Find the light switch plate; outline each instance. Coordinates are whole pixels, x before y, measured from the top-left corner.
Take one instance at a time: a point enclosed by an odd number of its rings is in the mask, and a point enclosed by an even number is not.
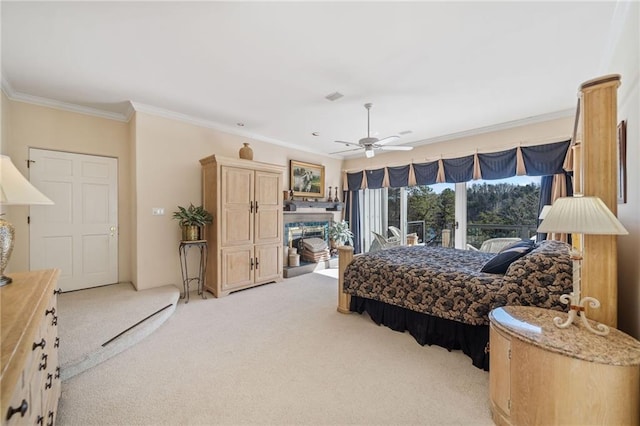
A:
[[[164,215],[164,208],[158,207],[156,208],[152,208],[152,215]]]

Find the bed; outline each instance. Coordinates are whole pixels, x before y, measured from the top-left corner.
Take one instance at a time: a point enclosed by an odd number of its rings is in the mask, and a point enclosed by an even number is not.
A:
[[[566,307],[558,298],[572,289],[572,265],[569,245],[556,241],[544,241],[533,246],[532,250],[507,265],[505,274],[480,272],[484,265],[498,254],[441,247],[409,246],[396,247],[353,257],[351,248],[340,248],[340,277],[339,312],[367,312],[373,321],[398,331],[407,331],[421,344],[435,344],[450,350],[459,349],[469,356],[476,367],[488,370],[489,312],[494,308],[507,305],[537,306],[566,312]]]

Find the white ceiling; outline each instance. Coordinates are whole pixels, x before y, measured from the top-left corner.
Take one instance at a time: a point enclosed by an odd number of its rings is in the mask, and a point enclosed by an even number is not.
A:
[[[2,2],[2,86],[11,98],[92,108],[124,120],[130,113],[130,100],[137,109],[177,115],[216,128],[317,153],[333,153],[347,148],[333,140],[357,141],[367,134],[365,102],[372,102],[371,121],[372,136],[382,137],[410,130],[398,143],[420,145],[453,134],[514,121],[525,121],[574,114],[578,84],[603,74],[614,31],[617,2],[286,2]],[[324,97],[337,91],[345,97],[331,103]]]

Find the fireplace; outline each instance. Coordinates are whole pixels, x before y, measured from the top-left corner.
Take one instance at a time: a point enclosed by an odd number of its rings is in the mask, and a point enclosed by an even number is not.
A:
[[[329,238],[328,233],[330,224],[333,220],[333,214],[319,213],[295,213],[293,214],[285,214],[284,221],[284,238],[283,245],[286,247],[298,247],[300,239],[316,237],[323,239],[329,246]]]
[[[318,238],[323,239],[329,247],[329,228],[335,216],[331,213],[312,213],[293,212],[284,214],[284,224],[283,243],[284,247],[294,247],[300,249],[300,244],[303,239],[308,238]],[[285,264],[283,276],[288,278],[320,269],[326,269],[332,264],[328,261],[323,261],[316,263],[301,261],[299,266],[293,267],[289,267]]]

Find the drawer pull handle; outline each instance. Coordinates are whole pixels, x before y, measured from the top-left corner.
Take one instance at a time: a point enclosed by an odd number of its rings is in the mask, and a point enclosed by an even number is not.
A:
[[[42,354],[42,361],[43,361],[39,366],[39,370],[43,370],[47,368],[47,364],[48,356],[47,354]]]
[[[47,383],[45,385],[45,389],[50,389],[52,387],[52,383],[53,375],[50,373],[48,373],[47,376]]]
[[[44,417],[40,415],[38,415],[36,422],[36,424],[43,426],[44,424]]]
[[[55,316],[52,319],[52,326],[57,326],[57,322],[58,318],[59,317]]]
[[[7,413],[6,420],[9,420],[14,414],[19,413],[21,414],[21,417],[24,417],[28,409],[28,405],[27,400],[23,399],[21,404],[18,408],[14,408],[10,406]]]
[[[47,426],[53,426],[54,422],[53,421],[54,417],[54,413],[51,411],[49,411],[48,415],[48,419]]]
[[[34,341],[32,348],[32,351],[36,349],[37,347],[41,347],[41,349],[44,349],[46,344],[46,342],[44,338],[43,337],[39,343],[35,343]]]
[[[255,263],[255,269],[258,270],[259,266],[259,261],[257,257],[256,256]]]
[[[53,291],[54,295],[58,295],[62,293],[62,292],[61,288],[57,288],[59,289],[56,289]]]
[[[60,377],[60,367],[57,367],[55,371],[56,371],[54,378],[57,379],[61,378]]]
[[[60,341],[59,337],[56,337],[54,345],[54,348],[58,348],[59,347],[59,343]]]
[[[51,314],[55,314],[56,310],[55,307],[53,307],[49,310],[46,310],[45,312],[45,316]]]

